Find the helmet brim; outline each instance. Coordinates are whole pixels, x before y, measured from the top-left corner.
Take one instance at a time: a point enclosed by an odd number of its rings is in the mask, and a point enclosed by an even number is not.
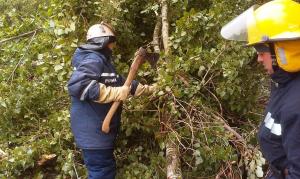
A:
[[[257,6],[255,5],[254,5],[244,12],[222,27],[221,32],[222,37],[229,40],[239,41],[248,42],[248,31],[249,23],[254,21],[251,20],[254,18],[254,10],[255,10]]]

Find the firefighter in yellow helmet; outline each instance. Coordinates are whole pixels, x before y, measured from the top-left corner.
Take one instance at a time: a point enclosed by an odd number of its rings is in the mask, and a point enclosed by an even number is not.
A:
[[[269,102],[266,108],[265,115],[260,127],[258,137],[261,149],[272,170],[271,174],[266,178],[273,179],[300,179],[300,4],[291,0],[274,0],[260,6],[255,5],[253,6],[224,26],[221,31],[221,35],[226,39],[246,42],[248,46],[252,46],[256,49],[258,56],[257,61],[262,64],[272,79],[271,92]]]

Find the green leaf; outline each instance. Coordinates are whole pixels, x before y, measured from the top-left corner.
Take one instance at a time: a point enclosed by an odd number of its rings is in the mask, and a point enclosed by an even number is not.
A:
[[[55,26],[55,22],[52,20],[50,20],[49,23],[50,28],[54,28]]]
[[[3,101],[0,102],[1,106],[4,106],[2,107],[7,108],[7,106],[5,102]]]
[[[44,56],[42,55],[44,54],[38,54],[38,60],[42,60]]]
[[[60,35],[64,34],[64,30],[62,29],[55,29],[54,31],[56,35],[60,36]]]
[[[56,72],[64,68],[63,67],[61,64],[57,64],[59,65],[55,65],[54,69]]]
[[[70,26],[71,31],[75,31],[76,29],[75,22],[72,22]]]

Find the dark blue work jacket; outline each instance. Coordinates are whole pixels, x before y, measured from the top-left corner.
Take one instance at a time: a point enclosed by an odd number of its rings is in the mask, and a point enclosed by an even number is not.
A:
[[[271,165],[279,171],[282,171],[288,168],[289,174],[285,179],[300,179],[300,73],[289,73],[279,69],[271,76],[273,80],[269,102],[266,108],[266,112],[265,117],[260,127],[258,135],[261,149],[264,156]]]
[[[120,104],[120,106],[114,115],[110,125],[110,131],[107,135],[101,131],[102,123],[112,104],[112,103],[101,104],[95,102],[99,97],[99,83],[103,83],[107,86],[111,86],[115,87],[124,85],[124,78],[118,75],[114,67],[111,63],[110,57],[111,55],[111,51],[107,49],[99,51],[87,50],[88,49],[77,48],[73,56],[72,65],[74,67],[74,71],[68,83],[68,90],[71,97],[71,127],[77,146],[82,149],[109,149],[114,148],[114,144],[120,124],[122,107]],[[131,89],[131,93],[134,94],[138,82],[134,82]]]

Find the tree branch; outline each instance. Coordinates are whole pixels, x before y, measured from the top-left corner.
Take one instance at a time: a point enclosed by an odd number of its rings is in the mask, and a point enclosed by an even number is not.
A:
[[[220,121],[223,125],[225,129],[235,136],[236,139],[241,142],[245,144],[246,144],[246,142],[244,138],[237,132],[231,127],[227,124],[225,120],[220,116],[218,116],[213,114],[214,117]]]
[[[23,60],[25,56],[25,54],[23,54],[23,55],[19,61],[18,62],[14,69],[9,77],[7,81],[9,81],[11,78],[11,83],[13,80],[13,79],[15,72]],[[34,31],[30,41],[26,49],[26,53],[28,51],[29,47],[30,47],[33,40],[37,32],[38,31]]]
[[[36,29],[32,31],[27,32],[16,36],[1,40],[0,43],[0,45],[6,42],[18,39],[24,37],[37,33],[40,29],[41,31],[41,28],[37,28],[39,29]]]
[[[223,127],[224,125],[224,128],[233,134],[237,139],[238,140],[244,142],[245,142],[244,138],[232,128],[227,124],[224,122]]]
[[[170,137],[166,139],[166,149],[167,169],[167,178],[170,179],[181,179],[182,177],[181,165],[180,163],[179,148],[177,144],[176,140],[173,140],[174,136],[173,132],[169,132],[168,136]],[[162,22],[162,38],[165,55],[168,56],[169,54],[169,32],[168,11],[168,0],[161,0],[161,4],[162,8],[161,12]],[[172,126],[172,122],[168,121],[166,125],[168,126]],[[165,118],[171,115],[166,112],[164,115]],[[157,24],[156,28],[159,28],[159,24]],[[155,38],[157,44],[157,37],[156,39]]]

